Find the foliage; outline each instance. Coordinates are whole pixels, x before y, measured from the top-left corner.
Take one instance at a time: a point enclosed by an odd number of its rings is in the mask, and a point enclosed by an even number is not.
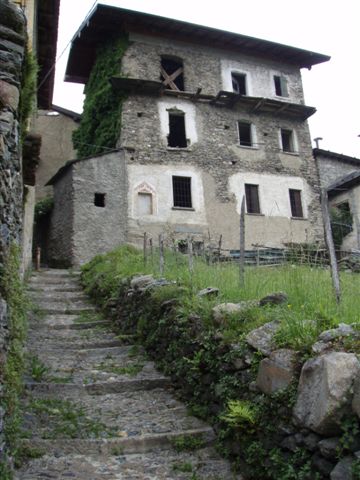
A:
[[[203,438],[200,436],[184,435],[183,435],[176,437],[172,442],[174,449],[179,452],[188,451],[192,451],[203,447],[205,443],[204,442]]]
[[[20,99],[20,118],[21,134],[22,140],[24,139],[28,129],[28,122],[29,118],[36,107],[37,76],[39,68],[33,52],[30,50],[26,50],[23,65]]]
[[[239,428],[244,428],[248,429],[255,425],[257,418],[257,411],[255,407],[248,401],[240,400],[232,400],[228,402],[227,409],[226,413],[220,417],[224,422],[231,426]]]
[[[348,203],[346,202],[341,204],[330,209],[330,216],[332,233],[335,246],[336,249],[340,249],[343,241],[346,236],[352,231],[353,219]]]
[[[37,202],[35,206],[35,222],[39,221],[46,216],[52,211],[54,204],[54,198],[49,196],[42,199]]]
[[[29,305],[20,276],[20,249],[14,244],[12,244],[0,272],[0,291],[1,295],[6,301],[8,305],[9,317],[9,344],[5,364],[2,365],[0,375],[4,388],[1,393],[0,402],[6,413],[4,429],[6,442],[8,446],[10,454],[16,457],[20,452],[18,440],[19,436],[21,418],[19,398],[23,388],[22,377],[24,370],[24,357],[23,346],[26,334],[26,313]],[[6,478],[5,472],[7,467],[3,464],[0,468],[3,474],[2,478]]]
[[[128,38],[122,35],[121,37],[113,39],[99,47],[94,65],[88,82],[85,88],[86,98],[84,104],[84,109],[79,128],[74,132],[73,137],[74,148],[76,149],[78,158],[83,158],[105,152],[116,147],[116,143],[120,135],[121,127],[121,115],[122,103],[125,97],[123,93],[114,90],[109,81],[111,77],[119,73],[121,64],[121,60],[128,46]]]

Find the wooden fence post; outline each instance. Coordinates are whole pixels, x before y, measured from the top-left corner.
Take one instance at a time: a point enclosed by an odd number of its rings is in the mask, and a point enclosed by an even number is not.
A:
[[[193,271],[193,241],[192,237],[188,236],[187,238],[188,248],[189,268],[189,270],[192,275]]]
[[[163,275],[164,273],[164,245],[163,234],[160,234],[159,237],[159,261],[160,275]]]
[[[241,204],[240,219],[240,246],[239,269],[239,282],[241,287],[245,287],[245,230],[245,196],[243,196]]]
[[[40,271],[41,259],[41,248],[38,246],[36,249],[36,262],[35,267],[37,271]]]
[[[334,292],[335,290],[336,301],[339,305],[341,299],[341,295],[340,282],[337,262],[331,227],[330,217],[329,213],[328,202],[328,195],[327,191],[324,187],[321,191],[321,203],[325,234],[325,239],[330,259],[331,272],[333,284]]]
[[[143,245],[143,251],[144,263],[145,268],[147,264],[147,234],[148,233],[144,232]]]

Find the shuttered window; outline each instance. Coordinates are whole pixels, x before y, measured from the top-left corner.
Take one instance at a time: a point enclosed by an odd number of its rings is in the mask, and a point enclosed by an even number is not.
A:
[[[291,213],[292,217],[294,217],[303,218],[303,213],[301,195],[301,190],[289,189],[290,204],[291,208]]]
[[[245,191],[246,203],[247,213],[261,214],[260,213],[260,205],[259,200],[258,185],[249,184],[245,184]]]

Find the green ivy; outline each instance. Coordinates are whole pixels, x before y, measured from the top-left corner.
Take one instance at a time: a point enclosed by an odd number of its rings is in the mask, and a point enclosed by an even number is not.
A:
[[[37,222],[47,215],[52,211],[54,204],[54,202],[53,197],[45,197],[37,202],[35,206],[35,222]]]
[[[77,151],[78,158],[82,158],[106,152],[106,149],[111,149],[116,147],[116,143],[119,137],[121,129],[121,118],[122,104],[125,97],[123,93],[114,90],[109,81],[112,76],[119,73],[121,64],[121,60],[128,46],[128,38],[124,36],[119,37],[121,38],[113,39],[98,49],[95,63],[88,82],[85,88],[86,98],[84,104],[84,109],[79,127],[73,134],[73,141],[74,147]]]
[[[36,107],[37,78],[39,68],[35,57],[32,51],[26,50],[22,68],[22,76],[20,100],[20,106],[19,110],[20,114],[20,121],[21,139],[23,141],[27,133],[28,127],[28,120],[32,113]]]
[[[20,415],[20,397],[23,387],[22,377],[24,370],[24,357],[23,346],[26,334],[27,316],[27,311],[29,307],[29,303],[25,293],[23,283],[20,277],[20,248],[13,243],[10,248],[0,272],[0,290],[1,296],[7,301],[9,316],[9,340],[6,360],[5,364],[1,365],[0,374],[0,379],[4,386],[0,398],[0,404],[6,413],[4,429],[5,431],[5,438],[9,453],[15,460],[19,453],[19,437],[21,416]],[[11,473],[5,461],[0,462],[0,477],[6,479],[11,479]]]

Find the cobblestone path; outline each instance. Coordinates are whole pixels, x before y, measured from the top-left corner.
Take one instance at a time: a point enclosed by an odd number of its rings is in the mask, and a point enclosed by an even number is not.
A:
[[[160,480],[166,479],[211,480],[241,479],[232,474],[229,464],[218,456],[213,449],[214,434],[211,427],[188,414],[184,405],[175,397],[168,379],[156,370],[153,363],[147,360],[141,347],[127,345],[111,331],[110,324],[99,316],[82,291],[76,275],[64,270],[46,270],[31,277],[29,288],[34,302],[39,307],[31,319],[27,346],[29,367],[26,380],[26,392],[24,400],[23,447],[24,455],[29,458],[16,473],[16,480],[61,479],[98,480],[121,479]]]

